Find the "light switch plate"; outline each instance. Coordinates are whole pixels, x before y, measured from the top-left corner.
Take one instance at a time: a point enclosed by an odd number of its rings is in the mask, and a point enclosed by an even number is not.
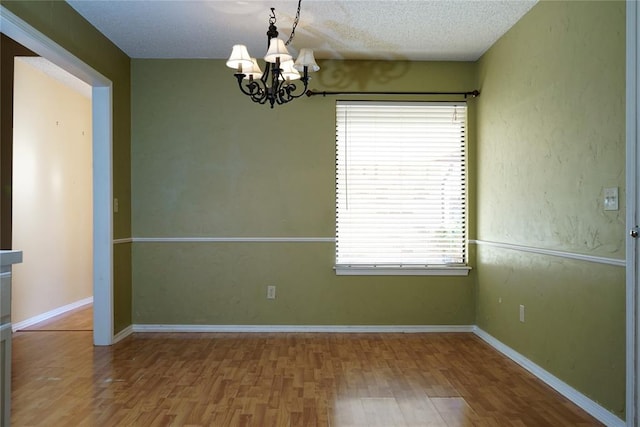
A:
[[[612,187],[608,188],[604,188],[604,211],[616,211],[619,209],[618,198],[618,187]]]
[[[274,285],[268,285],[267,288],[267,299],[275,299],[276,297],[276,286]]]

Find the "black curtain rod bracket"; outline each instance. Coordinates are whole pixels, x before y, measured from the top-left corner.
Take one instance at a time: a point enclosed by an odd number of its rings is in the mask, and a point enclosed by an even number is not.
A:
[[[319,91],[309,90],[305,93],[308,97],[321,95],[321,96],[325,97],[329,95],[463,95],[465,99],[478,97],[480,95],[480,91],[476,90],[468,92],[375,92],[353,91]]]

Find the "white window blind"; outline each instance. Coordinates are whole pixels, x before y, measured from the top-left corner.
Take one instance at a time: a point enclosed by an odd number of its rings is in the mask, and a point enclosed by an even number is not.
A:
[[[337,103],[336,170],[336,268],[422,268],[466,265],[466,103],[388,102],[353,102],[341,101]]]

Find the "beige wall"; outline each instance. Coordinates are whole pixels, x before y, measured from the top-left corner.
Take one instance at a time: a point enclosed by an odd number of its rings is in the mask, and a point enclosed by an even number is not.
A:
[[[14,324],[68,304],[84,299],[92,295],[92,184],[91,99],[78,92],[18,57],[15,62],[14,115],[13,247],[20,248],[24,254],[24,263],[14,267],[12,308]]]
[[[479,240],[620,260],[624,265],[625,219],[625,3],[621,1],[589,2],[540,2],[479,60],[479,84],[482,94],[478,101],[477,214],[477,235]],[[625,404],[625,267],[480,245],[477,250],[478,275],[477,324],[484,330],[622,418]],[[620,210],[603,211],[603,188],[616,186],[620,188]],[[525,323],[519,321],[519,305],[525,305]]]

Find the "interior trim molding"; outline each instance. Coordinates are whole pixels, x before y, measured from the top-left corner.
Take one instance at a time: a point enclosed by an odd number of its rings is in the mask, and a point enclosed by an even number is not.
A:
[[[112,244],[141,243],[335,243],[335,237],[133,237],[129,238],[114,239]],[[469,240],[469,244],[489,246],[507,249],[552,256],[597,263],[622,267],[626,267],[626,261],[621,259],[610,258],[534,247],[514,244],[481,240]]]
[[[524,356],[498,340],[488,333],[476,326],[473,333],[499,352],[512,360],[568,399],[607,426],[612,427],[622,427],[626,425],[624,421],[603,407],[580,392],[547,371]]]
[[[133,242],[133,238],[121,238],[119,239],[114,239],[113,242],[114,245],[119,244],[124,244],[131,243]]]
[[[221,333],[227,333],[231,332],[238,333],[433,333],[474,332],[475,326],[471,325],[178,325],[156,324],[132,324],[133,332],[174,333],[182,332]]]
[[[640,9],[636,0],[626,0],[626,157],[626,182],[626,232],[631,231],[640,224],[640,189],[638,182],[640,175],[640,66],[638,62],[640,55]],[[639,296],[638,292],[639,280],[638,264],[640,263],[639,253],[640,247],[638,240],[627,235],[625,244],[627,261],[625,294],[626,300],[626,416],[628,427],[640,425],[639,403],[640,389],[640,342],[637,337],[640,326]]]
[[[335,237],[134,237],[129,240],[135,243],[266,243],[335,243]]]
[[[120,341],[121,341],[132,334],[133,332],[133,327],[134,326],[130,325],[124,329],[116,334],[113,338],[113,344],[115,344]]]
[[[71,303],[46,312],[13,324],[12,327],[13,332],[29,327],[33,325],[50,319],[54,317],[68,312],[75,309],[88,305],[93,304],[93,296],[92,296]]]
[[[506,243],[481,240],[469,240],[469,244],[474,244],[482,246],[487,246],[524,252],[553,256],[570,259],[622,267],[626,267],[626,260],[596,256],[570,252],[547,249],[521,245]]]

